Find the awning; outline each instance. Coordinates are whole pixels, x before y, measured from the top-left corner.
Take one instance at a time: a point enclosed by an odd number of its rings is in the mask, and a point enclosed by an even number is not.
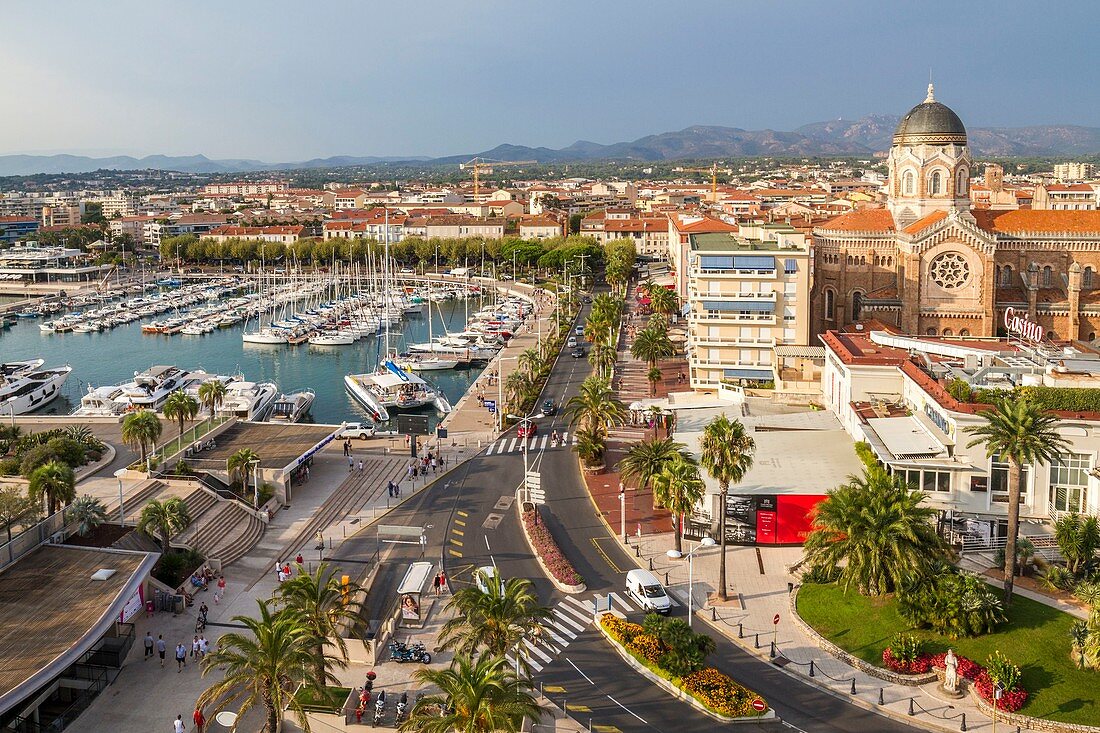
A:
[[[864,431],[869,443],[882,460],[889,462],[937,458],[947,456],[947,448],[917,420],[911,416],[872,419],[867,421]]]
[[[734,256],[734,269],[745,270],[775,270],[775,258],[771,256]]]
[[[824,358],[825,354],[825,349],[821,346],[797,345],[776,345],[773,350],[777,357],[800,358]]]
[[[775,302],[768,300],[752,301],[703,301],[704,310],[713,311],[736,312],[774,313],[775,309]]]
[[[700,256],[699,261],[699,267],[703,270],[728,270],[734,268],[733,260],[733,256]]]
[[[770,369],[736,368],[732,369],[724,369],[723,376],[727,378],[743,379],[763,381],[769,381],[774,379],[774,372]]]

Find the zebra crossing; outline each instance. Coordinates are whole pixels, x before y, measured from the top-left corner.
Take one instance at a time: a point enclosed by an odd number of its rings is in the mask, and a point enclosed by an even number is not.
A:
[[[641,612],[641,607],[637,601],[617,592],[606,594],[595,594],[589,600],[568,596],[551,608],[551,617],[544,623],[542,636],[536,640],[524,639],[523,650],[519,654],[521,662],[526,664],[532,672],[539,672],[550,663],[574,640],[592,624],[597,611],[603,612],[608,610],[609,597],[612,609],[626,613]],[[514,651],[505,655],[510,665],[516,666],[517,660]],[[678,599],[669,594],[673,606],[681,605]]]
[[[525,441],[529,452],[541,451],[550,447],[551,438],[550,434],[541,434],[529,439],[523,439],[513,436],[506,436],[490,445],[484,455],[497,455],[513,453],[522,453]],[[568,431],[564,431],[560,433],[558,446],[576,444],[577,440],[576,435],[571,435]]]

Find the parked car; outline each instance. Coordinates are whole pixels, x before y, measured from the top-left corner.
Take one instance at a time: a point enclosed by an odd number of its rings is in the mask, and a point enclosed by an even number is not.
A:
[[[638,602],[644,611],[650,611],[668,615],[671,608],[671,601],[660,582],[651,572],[643,569],[637,569],[628,571],[626,581],[626,592]]]
[[[520,423],[518,430],[518,438],[527,438],[534,437],[537,432],[537,423],[530,421]]]
[[[475,582],[478,589],[483,593],[488,594],[489,590],[488,583],[493,581],[494,578],[501,582],[498,570],[495,566],[490,565],[479,567],[475,573]]]
[[[552,399],[547,399],[542,402],[541,411],[545,416],[551,416],[556,414],[556,405]]]
[[[586,352],[583,348],[578,346],[571,351],[571,356],[574,358],[582,358],[586,356]]]
[[[365,439],[375,436],[375,429],[373,425],[363,423],[353,422],[346,425],[337,435],[338,438],[350,438]]]

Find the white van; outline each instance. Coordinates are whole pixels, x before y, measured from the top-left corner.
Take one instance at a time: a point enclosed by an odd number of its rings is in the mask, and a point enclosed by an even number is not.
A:
[[[626,593],[640,604],[643,610],[667,615],[671,609],[671,600],[663,587],[656,577],[649,571],[641,569],[628,571],[626,581]]]

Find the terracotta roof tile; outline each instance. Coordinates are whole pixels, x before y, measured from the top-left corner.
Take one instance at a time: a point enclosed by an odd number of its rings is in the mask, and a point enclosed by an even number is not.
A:
[[[1006,211],[980,210],[972,212],[979,227],[988,231],[998,233],[1067,233],[1100,234],[1100,211],[1036,210],[1032,208]]]
[[[827,221],[820,225],[820,229],[846,231],[895,231],[895,226],[892,216],[887,209],[862,209],[845,214]]]
[[[920,219],[905,227],[903,231],[909,234],[916,234],[935,223],[947,218],[947,212],[942,211],[936,211]]]

